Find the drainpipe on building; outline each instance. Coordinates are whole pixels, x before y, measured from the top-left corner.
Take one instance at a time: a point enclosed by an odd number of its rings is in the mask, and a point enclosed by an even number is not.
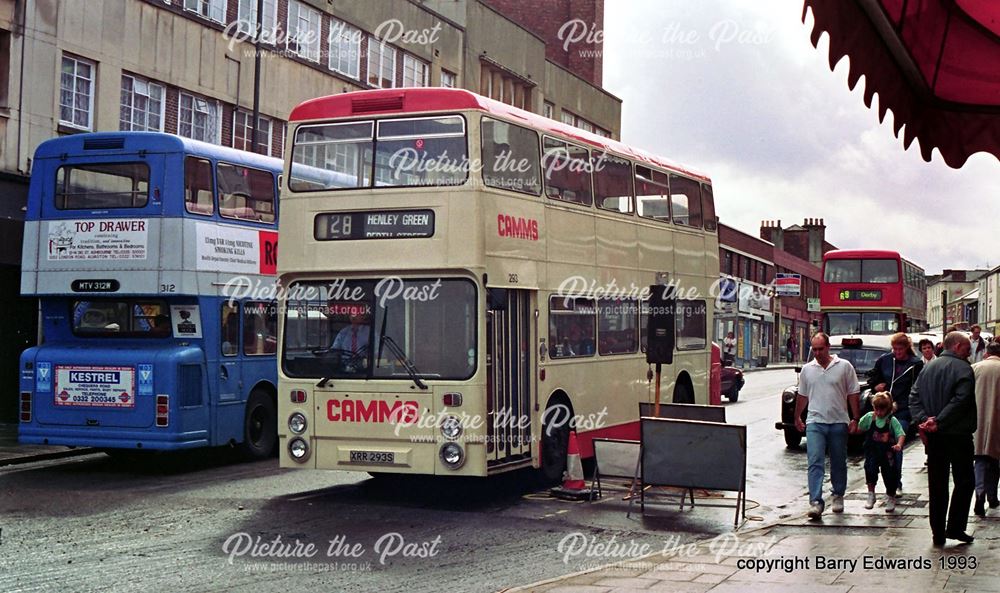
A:
[[[21,52],[19,70],[18,97],[18,124],[16,146],[16,169],[19,173],[28,174],[27,167],[22,167],[22,143],[24,120],[23,106],[24,78],[24,67],[26,56],[26,17],[28,10],[28,0],[17,0],[15,11],[20,7],[21,12],[19,21],[19,33],[22,39],[21,46]]]

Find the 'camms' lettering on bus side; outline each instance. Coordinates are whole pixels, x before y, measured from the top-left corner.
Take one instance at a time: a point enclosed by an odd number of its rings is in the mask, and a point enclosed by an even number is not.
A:
[[[538,240],[538,224],[536,220],[510,216],[505,214],[499,214],[497,218],[498,222],[498,230],[499,236],[536,241]]]
[[[419,413],[419,404],[415,401],[402,402],[397,400],[391,404],[386,401],[373,401],[365,402],[357,400],[344,400],[330,399],[327,405],[328,418],[330,421],[384,423],[389,422],[394,423],[411,424],[417,421]]]

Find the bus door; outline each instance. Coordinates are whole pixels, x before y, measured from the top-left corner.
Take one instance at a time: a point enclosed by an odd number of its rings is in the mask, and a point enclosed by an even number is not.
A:
[[[219,358],[218,381],[218,403],[220,407],[241,400],[242,386],[242,370],[241,355],[242,345],[240,325],[240,302],[227,300],[221,304],[220,329],[220,340],[221,354]],[[220,409],[220,418],[216,421],[223,422]]]
[[[490,467],[529,458],[531,449],[531,396],[532,388],[531,327],[530,290],[488,288],[487,319],[487,351],[486,355],[487,381],[487,458]]]

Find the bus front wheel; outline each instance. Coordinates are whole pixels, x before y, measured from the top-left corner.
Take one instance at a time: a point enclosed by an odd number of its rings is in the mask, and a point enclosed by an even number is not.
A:
[[[241,447],[245,456],[251,459],[261,459],[269,457],[274,453],[277,442],[277,413],[275,403],[272,397],[264,391],[255,388],[248,399],[245,413],[244,432],[244,439]]]
[[[570,429],[569,422],[557,421],[543,426],[543,433],[541,439],[541,456],[539,474],[541,481],[546,485],[558,483],[561,479],[566,468],[567,452]],[[559,415],[546,413],[545,418],[551,418]]]
[[[690,387],[683,383],[679,383],[674,389],[673,403],[690,404],[694,404],[694,395]]]

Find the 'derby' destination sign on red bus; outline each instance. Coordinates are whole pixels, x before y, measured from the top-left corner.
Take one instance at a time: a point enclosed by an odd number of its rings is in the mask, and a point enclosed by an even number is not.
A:
[[[882,291],[875,289],[847,289],[839,291],[839,301],[878,301],[882,300]]]

